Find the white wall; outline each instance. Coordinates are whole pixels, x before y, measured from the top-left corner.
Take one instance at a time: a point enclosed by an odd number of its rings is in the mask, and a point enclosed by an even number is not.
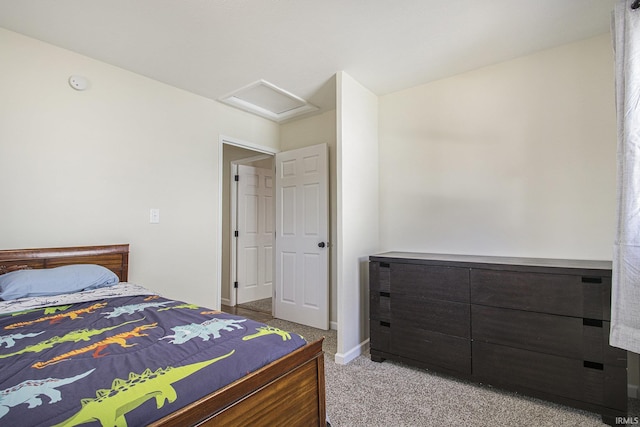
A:
[[[378,132],[378,98],[343,71],[337,75],[337,136],[336,159],[337,241],[334,249],[337,254],[338,349],[335,358],[337,363],[347,363],[360,354],[369,337],[368,256],[378,251],[379,245]]]
[[[219,205],[219,133],[277,148],[279,132],[277,125],[210,100],[0,28],[0,50],[2,57],[0,76],[0,180],[4,184],[0,204],[0,245],[2,249],[123,243],[131,243],[130,280],[150,287],[168,296],[216,308],[219,298],[216,288]],[[85,75],[90,81],[91,87],[82,93],[71,89],[66,80],[73,74]],[[160,208],[160,224],[149,224],[149,208]]]
[[[600,36],[380,97],[380,230],[382,250],[611,260],[615,226],[616,128],[614,93],[614,66],[610,34]],[[629,395],[636,397],[640,379],[638,356],[629,352]]]
[[[335,264],[336,266],[336,259],[335,243],[337,238],[336,233],[336,145],[336,111],[332,110],[324,113],[296,120],[280,125],[280,140],[281,152],[323,143],[328,144],[329,154],[329,180],[330,218],[329,222],[330,234],[330,317],[331,329],[337,329],[337,284]]]
[[[613,58],[609,34],[597,37],[380,97],[380,222],[382,249],[388,250],[561,258],[611,259],[615,208],[615,177],[616,131],[614,101]]]

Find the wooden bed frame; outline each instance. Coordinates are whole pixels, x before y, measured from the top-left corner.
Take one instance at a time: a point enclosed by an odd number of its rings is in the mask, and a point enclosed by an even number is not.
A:
[[[238,380],[155,422],[151,426],[183,426],[192,425],[213,426],[240,425],[263,426],[283,425],[292,426],[326,426],[324,362],[321,339],[307,345]],[[86,263],[102,265],[114,271],[123,282],[128,280],[129,244],[114,245],[14,250],[0,250],[0,274],[18,268],[51,268],[64,265]]]

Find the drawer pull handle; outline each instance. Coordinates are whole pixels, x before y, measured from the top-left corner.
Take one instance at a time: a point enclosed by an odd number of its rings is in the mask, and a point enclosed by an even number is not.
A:
[[[386,327],[390,327],[390,322],[382,321],[380,321],[380,326]]]
[[[602,278],[600,277],[591,277],[583,276],[582,279],[582,283],[602,283]]]
[[[385,262],[381,262],[380,265],[381,268],[389,268],[390,266],[390,264]]]
[[[381,292],[379,293],[381,297],[388,297],[386,298],[390,297],[390,293],[388,292]]]
[[[602,328],[603,326],[603,320],[593,319],[584,318],[583,321],[583,325],[585,326],[589,326]]]
[[[603,370],[604,366],[602,363],[593,362],[587,361],[583,361],[583,366],[586,368],[594,369],[599,370]]]

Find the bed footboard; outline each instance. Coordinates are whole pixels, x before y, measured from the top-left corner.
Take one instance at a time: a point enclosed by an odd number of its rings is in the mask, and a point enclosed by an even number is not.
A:
[[[321,339],[305,346],[286,356],[187,406],[152,424],[153,427],[185,426],[189,425],[208,426],[272,426],[276,425],[299,426],[325,426],[326,421],[324,361]]]

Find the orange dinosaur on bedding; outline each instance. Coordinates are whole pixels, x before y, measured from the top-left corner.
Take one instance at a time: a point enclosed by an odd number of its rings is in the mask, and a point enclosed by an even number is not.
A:
[[[3,329],[16,329],[20,327],[25,326],[31,325],[42,322],[49,321],[50,324],[55,324],[61,321],[65,318],[73,320],[80,317],[80,314],[91,313],[98,309],[104,308],[108,304],[105,302],[103,303],[97,303],[85,308],[72,311],[66,313],[62,313],[54,315],[42,317],[34,320],[24,322],[20,322],[8,325]]]
[[[41,369],[53,364],[66,360],[77,355],[93,351],[93,357],[98,358],[106,355],[100,353],[110,345],[117,344],[124,348],[128,348],[137,345],[136,343],[128,345],[127,340],[132,338],[148,336],[149,335],[141,332],[141,331],[154,328],[157,326],[157,322],[151,324],[139,326],[130,331],[120,333],[84,347],[62,354],[44,362],[36,362],[32,367],[39,369]]]

